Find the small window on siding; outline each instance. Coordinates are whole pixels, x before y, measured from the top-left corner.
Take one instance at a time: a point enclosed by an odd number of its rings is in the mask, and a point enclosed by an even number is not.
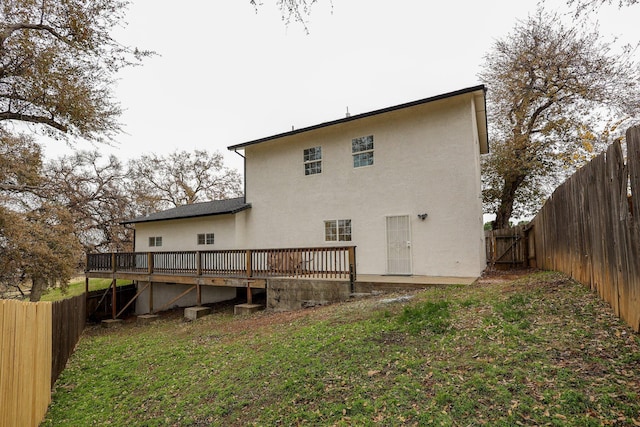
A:
[[[160,236],[156,236],[154,237],[149,237],[149,247],[158,247],[162,246],[162,237]]]
[[[373,135],[362,137],[352,139],[352,148],[353,164],[354,168],[373,165],[374,161],[374,139]]]
[[[351,219],[345,219],[343,220],[328,220],[324,222],[325,226],[325,241],[329,242],[332,241],[351,241]]]
[[[205,233],[201,234],[197,234],[197,244],[200,245],[213,245],[214,243],[214,233]]]
[[[320,146],[316,147],[310,148],[303,150],[304,169],[305,175],[309,175],[318,174],[322,172],[322,150]]]

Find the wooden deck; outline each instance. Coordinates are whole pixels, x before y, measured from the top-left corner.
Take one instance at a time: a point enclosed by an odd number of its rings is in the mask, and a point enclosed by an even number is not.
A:
[[[355,280],[355,246],[341,247],[225,250],[215,251],[184,251],[112,253],[88,254],[85,276],[91,278],[107,278],[162,283],[169,283],[199,285],[245,287],[249,282],[251,287],[264,288],[265,279],[271,277],[304,277]]]
[[[184,292],[164,304],[154,311],[161,311],[188,294],[195,291],[197,306],[201,304],[202,286],[246,288],[248,304],[252,303],[252,289],[266,289],[267,278],[288,278],[297,279],[306,278],[318,280],[327,279],[344,281],[353,285],[356,279],[355,246],[340,247],[267,249],[248,249],[236,250],[202,251],[137,252],[88,254],[85,275],[85,279],[87,290],[89,278],[104,278],[112,280],[112,317],[116,320],[148,287],[151,311],[153,312],[153,284],[165,283],[190,286]],[[123,307],[116,307],[116,280],[127,280],[140,283],[138,293]]]

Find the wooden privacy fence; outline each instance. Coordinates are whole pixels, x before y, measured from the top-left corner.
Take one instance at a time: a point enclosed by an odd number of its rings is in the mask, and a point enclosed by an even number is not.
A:
[[[82,294],[74,297],[52,303],[52,360],[51,385],[52,387],[64,368],[68,359],[71,355],[86,325],[86,295]]]
[[[528,266],[528,257],[526,231],[527,226],[522,225],[514,227],[503,229],[485,231],[485,239],[487,263],[493,268],[501,269],[502,268],[511,268],[524,267]]]
[[[51,387],[63,369],[79,338],[85,324],[84,294],[76,297],[53,303],[49,302],[30,303],[13,300],[0,300],[0,427],[21,426],[37,426],[44,417],[51,399]]]
[[[533,247],[538,268],[561,271],[594,290],[613,307],[614,312],[638,332],[640,332],[640,126],[628,130],[626,135],[627,147],[627,159],[626,164],[620,143],[615,143],[604,153],[579,170],[555,191],[534,219],[531,235],[534,241]]]

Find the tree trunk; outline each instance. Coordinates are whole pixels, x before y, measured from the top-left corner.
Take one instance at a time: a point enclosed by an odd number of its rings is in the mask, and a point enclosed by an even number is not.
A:
[[[32,286],[30,296],[30,302],[36,302],[40,301],[42,295],[46,285],[46,281],[41,278],[37,277],[32,279]]]
[[[496,217],[492,225],[492,229],[498,229],[507,228],[510,226],[509,221],[512,215],[516,192],[524,180],[525,176],[520,175],[518,176],[505,178],[505,179],[501,194],[501,199],[500,204],[496,212]]]

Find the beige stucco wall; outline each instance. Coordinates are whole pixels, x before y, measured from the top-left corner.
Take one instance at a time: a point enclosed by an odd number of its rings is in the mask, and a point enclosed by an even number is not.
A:
[[[135,250],[139,252],[152,251],[172,251],[177,250],[186,251],[230,249],[236,248],[236,215],[219,215],[176,220],[149,222],[136,224]],[[214,245],[197,245],[197,234],[215,233]],[[157,237],[162,236],[162,247],[149,247],[149,237]]]
[[[339,245],[357,245],[358,274],[386,274],[386,216],[409,215],[411,222],[413,275],[478,276],[485,267],[480,191],[479,146],[472,94],[468,94],[328,127],[246,147],[247,200],[253,207],[235,220],[243,232],[236,234],[238,247],[260,248]],[[374,134],[374,166],[352,168],[351,139]],[[324,219],[352,219],[353,242],[325,243],[324,238]],[[304,176],[303,149],[322,146],[322,174]],[[416,215],[427,212],[429,217],[422,222]]]

